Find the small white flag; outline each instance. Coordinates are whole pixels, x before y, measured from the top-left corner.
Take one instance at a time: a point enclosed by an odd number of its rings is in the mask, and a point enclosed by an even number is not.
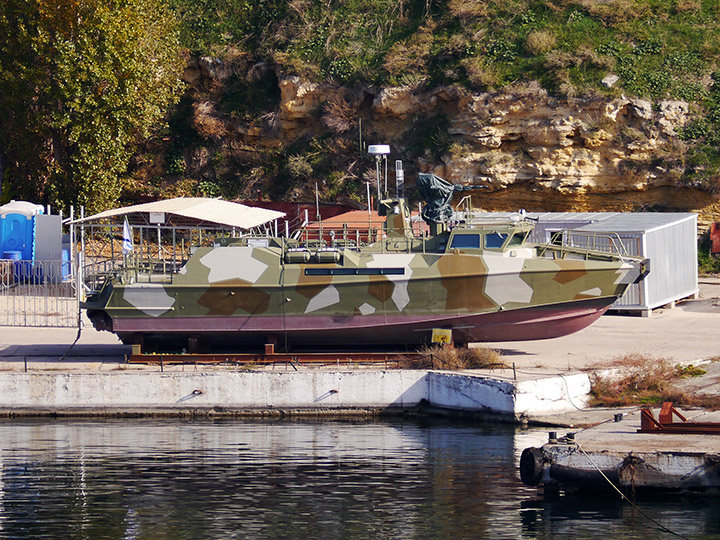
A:
[[[132,231],[130,227],[126,216],[125,218],[123,228],[123,234],[122,251],[124,255],[131,253],[133,250],[133,244]]]

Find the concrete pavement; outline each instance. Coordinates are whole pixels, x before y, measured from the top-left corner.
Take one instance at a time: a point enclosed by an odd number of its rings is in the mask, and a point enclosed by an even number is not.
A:
[[[602,366],[622,356],[634,353],[685,363],[696,363],[716,358],[720,361],[720,277],[701,277],[699,298],[680,302],[672,309],[657,309],[650,318],[631,315],[605,315],[589,327],[575,334],[548,340],[487,343],[480,345],[496,349],[502,354],[506,363],[516,365],[517,370],[538,373],[554,373]],[[30,328],[0,327],[0,370],[19,369],[25,358],[38,368],[49,362],[55,362],[67,352],[77,335],[77,330],[72,328]],[[101,369],[103,365],[122,363],[130,348],[123,345],[112,333],[95,331],[88,322],[83,329],[78,343],[72,348],[61,365],[54,365],[52,369],[66,368]]]
[[[506,381],[515,384],[538,383],[537,391],[528,390],[525,395],[542,400],[550,393],[565,393],[568,401],[564,415],[537,416],[530,412],[525,415],[536,421],[566,425],[584,425],[607,419],[610,411],[585,410],[585,402],[577,393],[589,383],[576,382],[578,371],[608,367],[615,360],[629,354],[639,354],[654,358],[665,358],[672,362],[700,364],[708,371],[708,375],[684,381],[686,391],[696,389],[705,393],[720,392],[720,277],[702,277],[700,281],[700,293],[697,299],[679,302],[674,309],[659,309],[649,318],[625,315],[606,315],[587,329],[572,335],[549,340],[490,343],[484,345],[500,350],[506,364],[516,369],[468,370],[467,374],[501,382]],[[130,348],[122,345],[113,334],[95,331],[88,323],[83,329],[77,343],[70,349],[78,330],[70,328],[20,328],[0,327],[0,371],[59,372],[158,371],[158,366],[125,365],[125,355],[130,354]],[[232,369],[225,366],[166,366],[165,371],[217,372]]]
[[[649,318],[632,315],[605,315],[592,325],[578,333],[550,340],[488,343],[484,345],[499,350],[506,362],[515,363],[519,369],[538,371],[576,370],[582,368],[602,366],[622,356],[635,353],[650,357],[663,358],[680,363],[696,363],[714,358],[720,361],[720,277],[700,277],[700,290],[698,299],[681,301],[672,309],[656,309]]]

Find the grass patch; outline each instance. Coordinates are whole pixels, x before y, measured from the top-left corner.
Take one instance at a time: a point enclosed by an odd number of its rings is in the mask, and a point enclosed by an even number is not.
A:
[[[419,350],[420,356],[404,357],[398,363],[398,367],[404,369],[441,369],[450,370],[475,369],[504,368],[508,367],[502,360],[500,353],[496,350],[482,347],[469,349],[465,347],[434,346],[425,346]]]
[[[328,4],[311,0],[245,0],[241,2],[226,0],[170,0],[170,4],[181,23],[181,40],[190,51],[208,55],[232,46],[253,53],[286,72],[313,74],[321,79],[364,84],[408,84],[406,78],[438,85],[455,83],[477,86],[479,69],[501,85],[539,79],[550,92],[564,84],[584,91],[621,92],[654,98],[667,97],[701,99],[707,88],[707,78],[720,54],[720,43],[714,38],[720,29],[718,2],[627,0],[587,1],[560,3],[543,0],[516,0],[505,2],[475,2],[468,0],[451,0],[447,2],[424,2],[416,0],[351,0]],[[609,91],[600,84],[610,62],[621,79],[616,88]],[[572,66],[550,68],[544,61],[548,54],[572,56]]]
[[[611,366],[617,369],[612,375],[591,375],[591,406],[611,407],[641,405],[659,405],[668,400],[679,406],[694,406],[715,409],[720,408],[720,396],[709,396],[682,392],[674,387],[674,383],[685,378],[703,376],[706,371],[693,365],[682,366],[664,358],[655,358],[637,354],[631,354],[615,360]]]
[[[698,241],[698,270],[700,275],[715,274],[720,273],[720,258],[716,258],[710,255],[711,242],[708,234],[706,234]]]

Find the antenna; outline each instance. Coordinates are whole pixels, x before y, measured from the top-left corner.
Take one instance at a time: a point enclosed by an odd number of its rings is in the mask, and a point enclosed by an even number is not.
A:
[[[368,218],[370,221],[371,217],[371,203],[370,186],[370,182],[366,182],[367,196],[367,200]]]
[[[376,163],[376,172],[378,195],[378,200],[382,199],[381,190],[381,161],[384,160],[385,168],[385,193],[387,193],[387,156],[390,152],[390,146],[382,144],[380,145],[370,145],[368,148],[368,154],[375,155]]]
[[[395,160],[396,192],[396,197],[399,199],[403,199],[404,195],[404,176],[403,165],[401,160]]]
[[[319,202],[318,185],[316,181],[315,186],[315,192],[316,212],[316,220],[321,222],[321,218],[319,210]]]

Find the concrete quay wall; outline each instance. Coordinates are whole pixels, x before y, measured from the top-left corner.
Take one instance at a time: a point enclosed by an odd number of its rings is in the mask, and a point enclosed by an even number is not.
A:
[[[203,414],[245,412],[263,414],[310,411],[329,414],[354,410],[375,412],[413,409],[424,403],[436,408],[473,413],[492,413],[517,417],[565,412],[585,404],[585,394],[589,388],[588,376],[582,375],[516,381],[472,374],[414,370],[380,371],[317,371],[290,372],[91,372],[0,372],[0,412],[15,415],[44,413],[102,415],[122,414],[129,412],[143,414]]]
[[[720,490],[720,449],[713,433],[679,433],[655,431],[641,432],[641,410],[625,411],[621,417],[616,416],[613,421],[600,422],[586,429],[568,431],[565,436],[556,437],[539,447],[528,447],[523,450],[520,462],[520,475],[523,482],[531,486],[539,485],[557,489],[610,490],[610,482],[627,494],[637,491],[638,494],[656,491],[668,491],[718,494]],[[691,410],[682,411],[688,416],[690,426],[694,422],[711,424],[720,422],[720,411]],[[658,408],[651,413],[657,418]]]

